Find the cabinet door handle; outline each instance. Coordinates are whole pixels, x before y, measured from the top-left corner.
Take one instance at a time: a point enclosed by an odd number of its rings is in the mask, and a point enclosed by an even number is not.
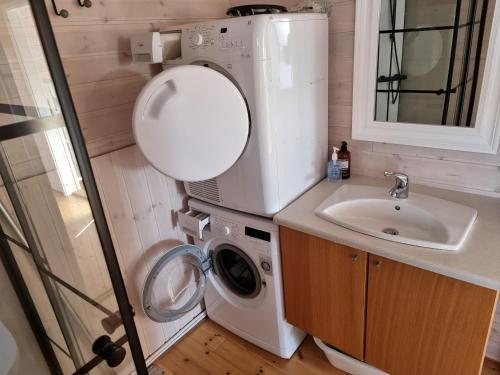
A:
[[[380,268],[382,263],[382,261],[380,260],[378,260],[374,262],[374,264],[376,268]]]
[[[359,259],[359,255],[357,254],[353,254],[355,255],[351,255],[351,258],[353,262],[357,261]]]

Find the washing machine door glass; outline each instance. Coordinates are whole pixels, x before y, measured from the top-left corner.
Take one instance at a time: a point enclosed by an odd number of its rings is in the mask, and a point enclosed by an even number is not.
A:
[[[147,277],[143,290],[142,301],[144,312],[148,317],[157,322],[169,322],[180,318],[198,305],[203,297],[206,286],[206,275],[211,265],[200,248],[192,245],[181,245],[165,253],[154,265]]]
[[[213,69],[196,65],[186,65],[167,69],[159,74],[146,85],[138,96],[133,112],[133,127],[136,143],[148,161],[163,173],[180,181],[201,181],[216,177],[228,170],[239,158],[243,152],[249,136],[249,117],[246,102],[238,88],[226,77]]]
[[[242,250],[230,244],[223,244],[218,246],[213,250],[211,255],[215,273],[221,281],[230,291],[243,298],[253,298],[259,295],[262,287],[262,282],[260,274],[257,267],[250,257]]]

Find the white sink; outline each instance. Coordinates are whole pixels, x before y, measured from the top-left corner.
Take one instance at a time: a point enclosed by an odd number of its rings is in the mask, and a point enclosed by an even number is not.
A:
[[[317,207],[314,213],[324,219],[349,229],[386,240],[424,247],[447,250],[458,250],[466,238],[472,227],[477,216],[477,210],[470,207],[445,200],[421,194],[410,192],[408,199],[398,199],[390,197],[387,188],[352,185],[344,185]]]

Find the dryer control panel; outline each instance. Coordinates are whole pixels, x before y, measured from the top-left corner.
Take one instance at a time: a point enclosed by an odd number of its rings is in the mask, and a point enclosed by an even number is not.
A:
[[[211,45],[211,46],[215,45],[214,31],[215,27],[214,25],[210,26],[200,25],[201,26],[196,26],[192,28],[187,28],[185,31],[187,38],[189,48],[194,49],[205,48]]]
[[[202,25],[194,25],[185,29],[185,32],[187,36],[188,46],[192,50],[212,48],[217,49],[244,49],[246,44],[241,36],[236,35],[239,33],[232,33],[229,27],[217,27],[213,25],[200,24]]]
[[[236,18],[234,19],[227,19],[201,23],[184,25],[179,28],[171,27],[161,31],[162,34],[172,33],[174,30],[181,34],[181,41],[180,46],[181,52],[178,58],[164,60],[165,65],[174,65],[205,58],[210,60],[230,62],[250,59],[253,55],[253,50],[255,43],[254,26],[251,21]]]

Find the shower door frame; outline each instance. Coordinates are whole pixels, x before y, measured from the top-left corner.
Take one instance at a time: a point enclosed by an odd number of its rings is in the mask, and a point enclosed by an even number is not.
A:
[[[129,300],[107,224],[87,151],[54,36],[45,3],[38,0],[29,0],[39,36],[61,109],[62,115],[52,116],[51,121],[35,119],[5,126],[0,129],[0,142],[57,127],[66,127],[85,188],[89,204],[95,221],[95,225],[119,309],[121,319],[126,335],[116,341],[120,346],[128,341],[133,361],[138,375],[147,375],[148,372],[133,317],[134,312]],[[63,374],[51,345],[52,341],[46,333],[28,289],[12,253],[9,241],[14,243],[32,255],[35,259],[40,257],[36,236],[32,231],[21,200],[3,153],[0,152],[0,169],[13,206],[23,229],[29,246],[4,234],[0,227],[0,244],[5,249],[0,258],[6,264],[9,278],[15,287],[19,299],[44,356],[51,371],[56,374]],[[85,374],[104,361],[97,355],[81,367],[74,374]],[[63,286],[71,290],[71,286],[44,269],[40,274],[43,282],[53,279]],[[20,106],[10,106],[10,110],[26,115],[26,109]],[[72,291],[91,304],[96,303],[78,291]],[[51,290],[46,290],[51,301]],[[63,323],[62,330],[67,332]]]

